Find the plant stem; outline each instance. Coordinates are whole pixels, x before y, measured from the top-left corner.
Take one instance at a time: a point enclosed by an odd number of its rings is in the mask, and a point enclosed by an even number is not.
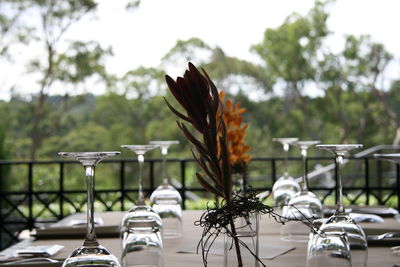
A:
[[[231,216],[230,220],[230,224],[232,233],[232,237],[234,241],[236,252],[238,263],[238,267],[242,267],[243,266],[241,254],[239,241],[237,235],[236,230],[233,219]]]

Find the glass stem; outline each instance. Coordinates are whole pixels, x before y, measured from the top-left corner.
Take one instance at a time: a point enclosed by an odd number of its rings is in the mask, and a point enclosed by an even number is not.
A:
[[[288,175],[288,158],[289,144],[284,144],[284,176],[287,177]]]
[[[84,166],[85,170],[86,177],[87,191],[87,230],[86,237],[84,242],[84,246],[98,246],[99,244],[96,238],[95,232],[94,213],[94,175],[95,167],[91,165],[89,166]]]
[[[343,156],[341,155],[336,154],[335,157],[336,161],[336,165],[337,169],[336,172],[337,178],[336,176],[337,190],[337,204],[336,213],[344,213],[345,211],[343,204],[343,192],[341,178],[341,165],[343,161]]]
[[[139,182],[138,195],[138,199],[137,204],[139,205],[143,205],[145,204],[143,190],[143,183],[142,174],[143,170],[144,156],[142,155],[138,155],[139,171]]]
[[[163,185],[167,185],[169,184],[169,180],[167,174],[166,167],[166,163],[167,153],[168,153],[166,148],[162,148],[162,173],[163,181]]]
[[[302,190],[303,192],[307,192],[308,190],[307,170],[306,166],[307,162],[307,150],[303,148],[301,149],[302,161]]]

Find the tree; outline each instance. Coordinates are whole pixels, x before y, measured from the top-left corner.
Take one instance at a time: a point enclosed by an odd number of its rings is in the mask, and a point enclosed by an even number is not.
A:
[[[328,14],[325,10],[328,3],[316,2],[315,6],[305,17],[295,13],[289,16],[282,25],[274,29],[267,29],[264,34],[264,38],[262,42],[253,46],[252,50],[261,57],[269,68],[268,75],[272,76],[276,80],[284,81],[284,85],[283,89],[287,98],[293,100],[301,99],[305,86],[306,82],[315,80],[316,70],[318,60],[317,56],[318,52],[321,48],[323,41],[329,34],[326,22],[328,18]]]
[[[11,46],[14,46],[18,44],[28,44],[31,39],[31,35],[33,29],[22,22],[21,18],[25,13],[25,11],[31,6],[31,1],[21,0],[5,0],[0,2],[0,59],[13,60],[10,56],[10,52]]]
[[[64,55],[61,54],[58,47],[65,33],[72,25],[78,21],[85,15],[96,10],[97,3],[91,0],[77,0],[57,2],[49,0],[44,1],[40,0],[34,0],[34,10],[38,12],[41,22],[41,32],[39,39],[45,45],[45,60],[33,60],[31,63],[31,69],[42,74],[39,83],[39,91],[36,103],[33,108],[33,116],[32,121],[30,159],[36,158],[36,153],[43,140],[49,133],[49,128],[42,124],[46,116],[46,106],[49,90],[57,78],[66,79],[76,82],[78,78],[87,78],[87,73],[83,76],[67,77],[63,74],[61,62],[68,62]],[[76,43],[72,47],[78,50],[77,54],[72,58],[77,59],[81,54],[78,49],[82,49],[83,43]],[[87,61],[93,61],[92,57],[87,57],[82,60]],[[86,50],[86,55],[89,53]],[[55,127],[58,127],[56,122]],[[77,64],[83,62],[76,62]]]

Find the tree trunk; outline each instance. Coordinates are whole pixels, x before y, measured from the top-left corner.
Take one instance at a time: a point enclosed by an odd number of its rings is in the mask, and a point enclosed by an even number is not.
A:
[[[400,125],[398,125],[396,130],[396,134],[393,142],[393,145],[400,145]]]
[[[39,93],[38,100],[37,104],[34,109],[34,115],[32,124],[31,143],[30,160],[35,160],[37,151],[40,146],[42,141],[43,133],[40,128],[40,124],[44,117],[43,111],[47,98],[45,91],[51,84],[53,80],[52,77],[53,73],[54,57],[55,52],[52,44],[48,42],[47,45],[47,51],[48,55],[47,60],[47,67],[46,72],[41,82],[41,88]]]

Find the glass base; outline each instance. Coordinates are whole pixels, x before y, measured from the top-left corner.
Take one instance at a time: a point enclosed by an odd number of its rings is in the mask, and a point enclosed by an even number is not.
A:
[[[182,229],[181,225],[182,223],[175,219],[173,220],[163,219],[163,227],[167,227],[163,229],[163,238],[166,239],[171,239],[180,238],[183,236]],[[176,229],[173,228],[176,227]]]
[[[348,240],[352,249],[367,249],[366,237],[364,232],[360,225],[359,225],[346,213],[339,213],[341,214],[336,214],[332,216],[323,224],[321,226],[320,230],[324,232],[341,233],[347,233]]]
[[[150,230],[143,229],[137,228],[139,229],[130,229],[133,231],[130,233],[125,233],[122,238],[122,247],[121,262],[124,267],[142,267],[147,266],[162,267],[164,262],[163,257],[163,246],[160,232],[158,231],[155,232]]]
[[[70,256],[63,263],[62,267],[81,267],[85,266],[102,267],[121,267],[116,257],[110,253],[107,249],[99,245],[100,246],[88,247],[83,246],[74,250]]]
[[[129,232],[129,228],[135,227],[133,228],[142,227],[148,228],[147,227],[153,228],[162,229],[162,221],[159,215],[150,207],[146,205],[136,205],[126,214],[122,220],[121,229],[121,233],[125,232]]]
[[[346,233],[348,240],[350,244],[352,264],[353,267],[363,267],[367,266],[368,248],[365,234],[361,226],[356,223],[347,213],[339,213],[330,217],[327,222],[321,225],[320,230],[327,233]]]
[[[278,207],[281,207],[287,204],[292,197],[298,192],[299,192],[300,188],[299,184],[291,177],[289,176],[281,176],[274,184],[272,190],[273,197],[274,201],[274,205]]]
[[[182,213],[181,207],[178,203],[178,205],[161,205],[155,204],[152,208],[161,218],[162,222],[163,232],[163,237],[166,239],[178,238],[182,237],[182,217],[181,213]]]
[[[304,222],[300,221],[290,221],[281,226],[281,240],[290,242],[294,242],[305,243],[309,241],[309,239],[311,231],[311,227]]]
[[[137,205],[130,210],[124,217],[122,222],[121,229],[122,248],[121,261],[124,267],[151,267],[149,266],[158,267],[163,266],[163,255],[162,250],[163,246],[162,239],[162,222],[159,216],[151,207],[144,205]]]
[[[321,202],[315,194],[309,191],[302,191],[297,193],[292,197],[287,205],[283,207],[283,215],[286,219],[291,220],[317,219],[323,217],[323,210]]]
[[[154,190],[150,197],[150,200],[153,205],[177,205],[182,203],[182,198],[179,192],[172,186],[168,184],[162,184]]]
[[[152,194],[150,198],[152,205],[153,210],[161,217],[163,226],[163,236],[165,239],[180,238],[182,235],[182,209],[181,207],[182,199],[179,193],[175,188],[168,184],[163,184],[158,187]]]

